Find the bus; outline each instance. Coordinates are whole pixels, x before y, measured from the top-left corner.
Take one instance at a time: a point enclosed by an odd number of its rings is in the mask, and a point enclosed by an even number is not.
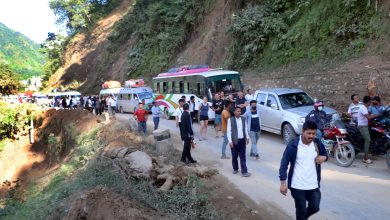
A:
[[[117,99],[117,110],[121,113],[127,112],[130,113],[134,113],[138,107],[138,104],[143,101],[145,102],[144,109],[150,111],[153,100],[153,96],[152,89],[147,86],[141,86],[139,87],[129,88],[125,87],[115,88],[110,88],[101,90],[99,94],[100,99],[105,98],[110,95],[114,95]]]
[[[196,109],[202,101],[202,97],[207,96],[210,106],[215,93],[223,91],[226,96],[230,94],[235,94],[243,89],[243,86],[241,81],[239,72],[235,71],[219,69],[212,69],[205,65],[195,65],[193,66],[185,66],[173,68],[165,73],[161,73],[156,77],[153,78],[153,89],[155,100],[159,105],[164,114],[165,118],[170,119],[174,114],[175,110],[178,106],[178,101],[182,96],[186,96],[186,101],[190,100],[191,95],[195,97]],[[210,109],[208,114],[210,120],[214,120],[216,114]]]

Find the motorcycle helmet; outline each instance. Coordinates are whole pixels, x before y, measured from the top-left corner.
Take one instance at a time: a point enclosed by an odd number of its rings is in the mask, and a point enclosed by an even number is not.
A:
[[[320,110],[318,109],[321,105],[322,108],[324,105],[322,101],[316,101],[314,104],[314,109],[316,110]]]

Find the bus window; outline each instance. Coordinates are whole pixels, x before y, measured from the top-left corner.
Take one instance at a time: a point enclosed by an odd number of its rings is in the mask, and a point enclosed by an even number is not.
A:
[[[159,82],[154,82],[153,85],[153,90],[156,94],[158,92],[159,88]]]
[[[137,94],[134,94],[133,96],[135,100],[138,100],[138,98]]]
[[[179,83],[176,83],[175,81],[174,93],[180,93],[180,87]]]
[[[201,93],[200,89],[201,91],[200,83],[197,83],[197,88],[196,92],[199,97]]]
[[[179,86],[179,93],[184,93],[184,82],[182,81],[180,81]]]
[[[127,100],[131,100],[131,94],[128,94]]]
[[[167,82],[163,82],[163,93],[167,93],[168,89],[167,86]]]
[[[184,85],[184,93],[187,94],[188,94],[190,89],[189,86],[189,82],[185,82]]]
[[[173,81],[169,83],[172,85],[169,87],[170,92],[168,93],[175,93],[176,92],[175,89],[175,82]]]

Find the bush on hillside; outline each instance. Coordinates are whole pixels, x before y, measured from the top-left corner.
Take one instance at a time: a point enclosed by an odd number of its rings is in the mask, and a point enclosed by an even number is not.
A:
[[[347,58],[362,51],[365,46],[365,39],[367,39],[370,27],[370,21],[375,13],[375,9],[368,1],[346,0],[323,1],[313,0],[301,0],[297,1],[289,0],[269,0],[264,2],[248,4],[243,8],[233,20],[231,31],[233,38],[233,42],[230,48],[230,67],[240,69],[257,66],[276,66],[296,61],[302,59],[309,59],[314,61],[320,58],[329,57]]]

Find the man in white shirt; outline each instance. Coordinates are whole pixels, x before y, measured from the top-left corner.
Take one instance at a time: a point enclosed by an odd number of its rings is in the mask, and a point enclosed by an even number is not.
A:
[[[181,134],[182,134],[181,121],[181,117],[184,110],[183,109],[184,99],[179,99],[178,104],[179,102],[179,107],[177,108],[176,109],[174,114],[176,122],[176,127],[179,127],[180,133]],[[182,140],[184,140],[183,138],[182,136]]]
[[[363,101],[363,105],[359,108],[357,116],[357,123],[359,131],[363,137],[365,141],[364,148],[365,155],[363,161],[363,163],[371,164],[372,162],[368,157],[369,149],[371,141],[368,124],[368,120],[377,117],[377,115],[370,115],[367,108],[370,106],[371,98],[368,96],[364,96]]]
[[[246,93],[245,98],[248,103],[252,100],[254,99],[252,92],[252,90],[251,89],[247,89],[247,95]]]
[[[356,94],[352,94],[351,97],[352,102],[349,106],[348,109],[348,113],[351,117],[351,122],[357,123],[357,117],[359,109],[363,104],[360,101],[359,103],[359,98]]]
[[[290,142],[286,148],[282,158],[279,172],[280,184],[280,191],[283,195],[287,195],[288,187],[291,191],[291,194],[295,202],[297,220],[305,220],[319,211],[321,197],[321,193],[319,189],[321,177],[321,164],[327,160],[327,153],[324,145],[316,138],[317,124],[311,121],[307,121],[303,125],[302,135]],[[288,175],[286,173],[289,166]],[[288,183],[285,182],[288,178]]]
[[[240,161],[241,173],[243,177],[249,177],[251,174],[248,172],[246,164],[246,146],[249,142],[249,135],[246,126],[245,118],[241,117],[241,107],[236,107],[234,112],[234,116],[229,119],[227,125],[227,137],[229,145],[231,149],[232,157],[233,172],[234,174],[238,173],[238,157],[240,157]]]

